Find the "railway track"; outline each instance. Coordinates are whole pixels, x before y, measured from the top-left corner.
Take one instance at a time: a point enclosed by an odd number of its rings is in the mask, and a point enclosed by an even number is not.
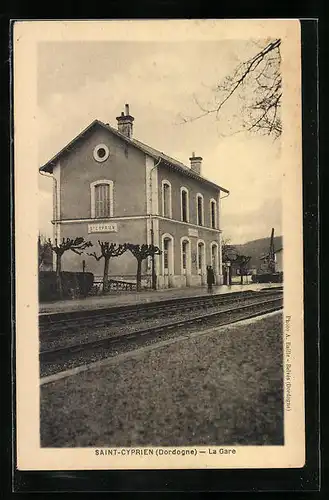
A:
[[[234,299],[223,309],[217,311],[183,319],[174,319],[170,323],[159,325],[155,324],[147,328],[140,329],[129,333],[111,336],[81,343],[77,340],[76,344],[41,350],[39,354],[41,373],[42,375],[56,372],[68,367],[84,364],[90,360],[100,359],[116,354],[120,351],[130,350],[139,346],[159,341],[165,338],[182,335],[182,332],[198,330],[207,328],[214,326],[221,326],[282,309],[283,305],[283,295],[277,292],[276,294],[263,294],[256,297],[254,302],[245,304],[237,304]]]
[[[39,330],[40,338],[50,337],[59,333],[67,332],[68,333],[90,327],[94,329],[119,325],[124,325],[139,320],[156,318],[157,319],[182,312],[194,311],[197,309],[206,310],[213,307],[218,307],[227,304],[240,302],[250,298],[264,297],[264,294],[269,297],[282,296],[282,289],[268,289],[265,291],[258,291],[234,292],[229,294],[217,295],[208,295],[193,297],[164,300],[157,302],[144,303],[124,306],[75,311],[44,314],[39,315]]]

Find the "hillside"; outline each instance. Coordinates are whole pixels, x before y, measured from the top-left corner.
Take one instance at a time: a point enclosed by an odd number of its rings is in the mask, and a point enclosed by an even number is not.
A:
[[[255,240],[247,242],[248,243],[242,244],[234,245],[239,253],[247,256],[251,256],[250,267],[259,267],[260,263],[260,258],[263,254],[268,253],[269,249],[270,241],[270,237]],[[274,236],[274,249],[277,250],[283,247],[283,236]]]

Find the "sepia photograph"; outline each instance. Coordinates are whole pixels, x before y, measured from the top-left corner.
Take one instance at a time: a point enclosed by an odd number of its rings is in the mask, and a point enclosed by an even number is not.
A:
[[[22,251],[16,266],[25,274],[24,287],[17,297],[17,366],[18,459],[22,469],[105,468],[300,467],[304,464],[302,218],[301,192],[300,45],[298,21],[165,21],[24,22],[14,25],[16,184],[17,249]],[[34,221],[29,229],[23,224],[26,214]],[[25,417],[28,413],[34,426],[30,433]],[[30,250],[23,251],[23,240],[27,241]],[[25,66],[28,54],[32,65]]]

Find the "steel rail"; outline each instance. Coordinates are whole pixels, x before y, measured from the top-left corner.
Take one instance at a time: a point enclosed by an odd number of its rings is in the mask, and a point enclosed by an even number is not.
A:
[[[224,310],[214,312],[207,314],[203,314],[196,317],[185,319],[175,321],[169,324],[154,326],[144,329],[128,333],[77,344],[65,346],[58,348],[40,351],[39,355],[40,363],[46,363],[60,360],[62,355],[75,354],[101,348],[107,349],[119,342],[126,343],[133,339],[139,338],[165,332],[175,328],[176,329],[184,328],[192,324],[201,323],[205,326],[209,326],[209,323],[220,322],[219,326],[250,318],[281,309],[283,306],[283,299],[280,297],[261,301],[237,307],[230,307]],[[239,317],[240,312],[246,312],[243,318]]]
[[[229,294],[189,297],[154,302],[107,308],[102,308],[91,310],[75,311],[55,313],[39,316],[39,323],[40,335],[51,335],[59,331],[69,331],[78,328],[87,327],[89,322],[93,328],[104,326],[112,326],[116,323],[122,324],[126,323],[134,318],[141,319],[156,317],[158,318],[162,315],[175,312],[193,310],[197,307],[203,308],[220,306],[228,302],[237,302],[255,297],[274,296],[282,296],[282,290],[271,289],[265,292],[259,291],[234,292]]]

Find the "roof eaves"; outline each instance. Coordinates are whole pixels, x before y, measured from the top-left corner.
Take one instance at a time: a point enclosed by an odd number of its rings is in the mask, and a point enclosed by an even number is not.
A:
[[[213,187],[228,194],[229,194],[229,190],[203,177],[198,174],[193,172],[190,168],[186,167],[184,168],[179,165],[178,165],[173,162],[168,161],[165,157],[164,159],[160,154],[160,156],[163,162],[164,163],[168,166],[192,178],[212,186]]]
[[[70,147],[96,124],[101,126],[122,139],[126,142],[141,150],[146,154],[157,160],[161,158],[162,162],[180,172],[183,174],[198,180],[229,194],[228,190],[197,174],[192,171],[191,169],[184,165],[177,162],[163,153],[140,142],[142,141],[130,139],[110,125],[106,124],[96,118],[91,124],[82,131],[53,157],[45,164],[39,168],[39,171],[43,171],[51,173],[53,172],[53,167],[61,155],[65,153]]]
[[[180,164],[175,160],[164,153],[143,143],[143,142],[137,139],[130,139],[120,132],[113,127],[98,120],[94,120],[99,124],[125,141],[143,151],[144,153],[157,160],[161,158],[162,162],[183,173],[197,180],[208,184],[229,194],[228,190],[199,175],[195,173],[188,167],[182,164]]]
[[[63,154],[79,139],[97,123],[101,124],[101,122],[103,123],[96,119],[92,122],[84,129],[74,138],[55,155],[47,162],[42,166],[39,169],[39,171],[43,171],[47,172],[52,173],[54,164],[55,164],[62,154]]]

